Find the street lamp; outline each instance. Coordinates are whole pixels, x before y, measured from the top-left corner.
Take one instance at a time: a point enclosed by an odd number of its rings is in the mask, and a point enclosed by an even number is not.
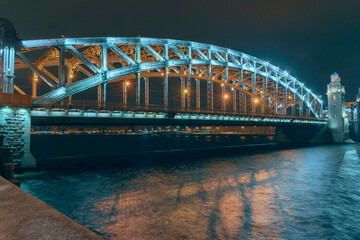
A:
[[[123,100],[124,108],[128,107],[127,106],[127,88],[128,88],[130,84],[129,81],[125,81],[127,82],[123,82]]]
[[[187,94],[189,93],[188,89],[184,89],[183,93],[184,95],[183,96],[184,106],[185,110],[187,106],[186,102],[187,100]]]

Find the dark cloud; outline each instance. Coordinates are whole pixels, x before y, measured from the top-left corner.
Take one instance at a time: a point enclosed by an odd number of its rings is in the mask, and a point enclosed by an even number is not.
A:
[[[92,36],[142,36],[191,40],[219,45],[248,53],[269,61],[287,70],[293,75],[304,82],[320,94],[325,95],[326,86],[332,73],[336,71],[340,73],[347,88],[347,101],[353,101],[360,84],[360,1],[356,0],[251,0],[247,1],[239,0],[185,0],[181,1],[169,0],[76,0],[7,0],[0,2],[0,16],[7,18],[13,22],[21,37],[28,39],[59,37],[63,34],[67,37]]]

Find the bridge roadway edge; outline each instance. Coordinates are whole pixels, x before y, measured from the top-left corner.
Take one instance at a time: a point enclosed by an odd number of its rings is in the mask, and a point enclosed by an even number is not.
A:
[[[100,240],[102,238],[90,230],[64,215],[42,201],[14,185],[0,176],[0,230],[0,240],[15,239],[23,240],[42,239],[89,239]]]

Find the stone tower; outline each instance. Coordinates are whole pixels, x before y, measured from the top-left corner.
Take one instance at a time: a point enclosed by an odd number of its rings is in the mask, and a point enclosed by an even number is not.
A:
[[[343,142],[348,139],[348,127],[347,118],[345,118],[345,87],[341,83],[340,77],[338,73],[331,74],[331,82],[327,86],[328,104],[328,108],[329,128],[331,129],[334,141],[335,142]]]

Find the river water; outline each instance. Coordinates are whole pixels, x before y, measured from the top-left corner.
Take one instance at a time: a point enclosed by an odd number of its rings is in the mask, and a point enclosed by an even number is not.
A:
[[[22,174],[18,176],[23,189],[44,201],[61,212],[107,239],[360,239],[360,173],[359,144],[340,145],[317,146],[252,153],[225,153],[220,156],[213,157],[205,152],[191,158],[174,156],[160,160],[146,158],[133,163],[125,163],[119,166],[84,169],[47,170],[42,172]]]

